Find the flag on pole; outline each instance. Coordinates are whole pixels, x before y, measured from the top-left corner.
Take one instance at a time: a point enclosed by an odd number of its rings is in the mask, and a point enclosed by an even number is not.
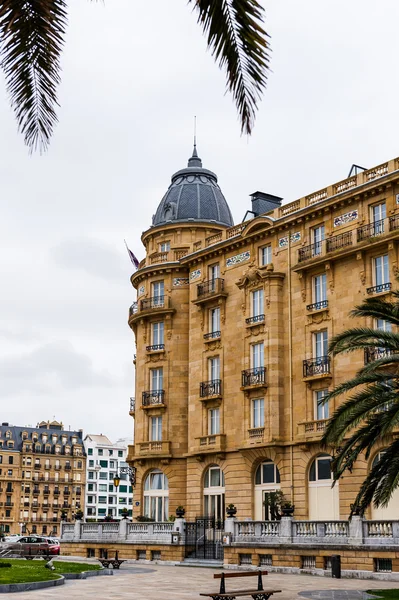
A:
[[[137,258],[127,245],[126,240],[124,240],[127,251],[130,259],[130,260],[137,270],[139,266],[139,262]]]

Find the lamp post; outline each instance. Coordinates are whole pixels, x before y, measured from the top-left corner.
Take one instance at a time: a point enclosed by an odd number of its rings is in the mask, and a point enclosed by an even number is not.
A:
[[[114,486],[117,488],[119,486],[122,474],[126,474],[129,476],[129,480],[133,488],[135,486],[136,482],[136,467],[119,467],[119,470],[115,475],[113,479]]]

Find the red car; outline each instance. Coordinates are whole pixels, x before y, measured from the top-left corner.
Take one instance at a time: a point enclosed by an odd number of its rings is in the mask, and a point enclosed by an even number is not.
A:
[[[60,555],[60,543],[58,539],[54,538],[48,538],[50,537],[46,538],[46,539],[49,545],[49,554],[52,555]]]

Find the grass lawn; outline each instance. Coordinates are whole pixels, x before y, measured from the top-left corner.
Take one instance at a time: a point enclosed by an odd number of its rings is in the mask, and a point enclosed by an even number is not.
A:
[[[387,589],[383,590],[368,590],[368,593],[379,597],[384,599],[391,600],[399,600],[399,589]]]
[[[57,579],[59,574],[68,573],[79,573],[83,571],[98,570],[102,566],[93,564],[54,561],[55,570],[51,571],[45,568],[46,561],[42,560],[33,560],[29,561],[24,559],[3,559],[0,563],[8,563],[12,564],[12,568],[0,568],[0,584],[20,583],[36,581],[45,581]]]

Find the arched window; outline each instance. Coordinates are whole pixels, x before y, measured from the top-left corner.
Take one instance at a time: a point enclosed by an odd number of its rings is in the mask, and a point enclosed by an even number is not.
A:
[[[158,470],[153,470],[147,476],[144,483],[144,516],[154,519],[156,521],[167,521],[169,516],[168,505],[169,488],[168,487],[168,479],[162,471]]]
[[[255,514],[254,516],[255,520],[272,520],[275,516],[272,507],[272,493],[280,489],[280,475],[279,470],[273,461],[267,459],[258,466],[255,473],[254,504]]]
[[[338,482],[332,487],[333,476],[331,470],[331,465],[332,457],[327,454],[321,454],[312,461],[309,471],[308,495],[309,505],[309,520],[328,520],[339,519],[339,489]]]
[[[371,516],[372,520],[399,520],[399,487],[394,492],[387,506],[383,507],[381,506],[377,508],[371,503]],[[385,454],[385,450],[380,450],[375,456],[372,462],[372,468],[376,466],[381,459],[381,457]]]
[[[225,483],[223,471],[217,466],[211,466],[206,472],[204,478],[204,514],[209,517],[213,517],[219,520],[223,520],[225,511]]]

